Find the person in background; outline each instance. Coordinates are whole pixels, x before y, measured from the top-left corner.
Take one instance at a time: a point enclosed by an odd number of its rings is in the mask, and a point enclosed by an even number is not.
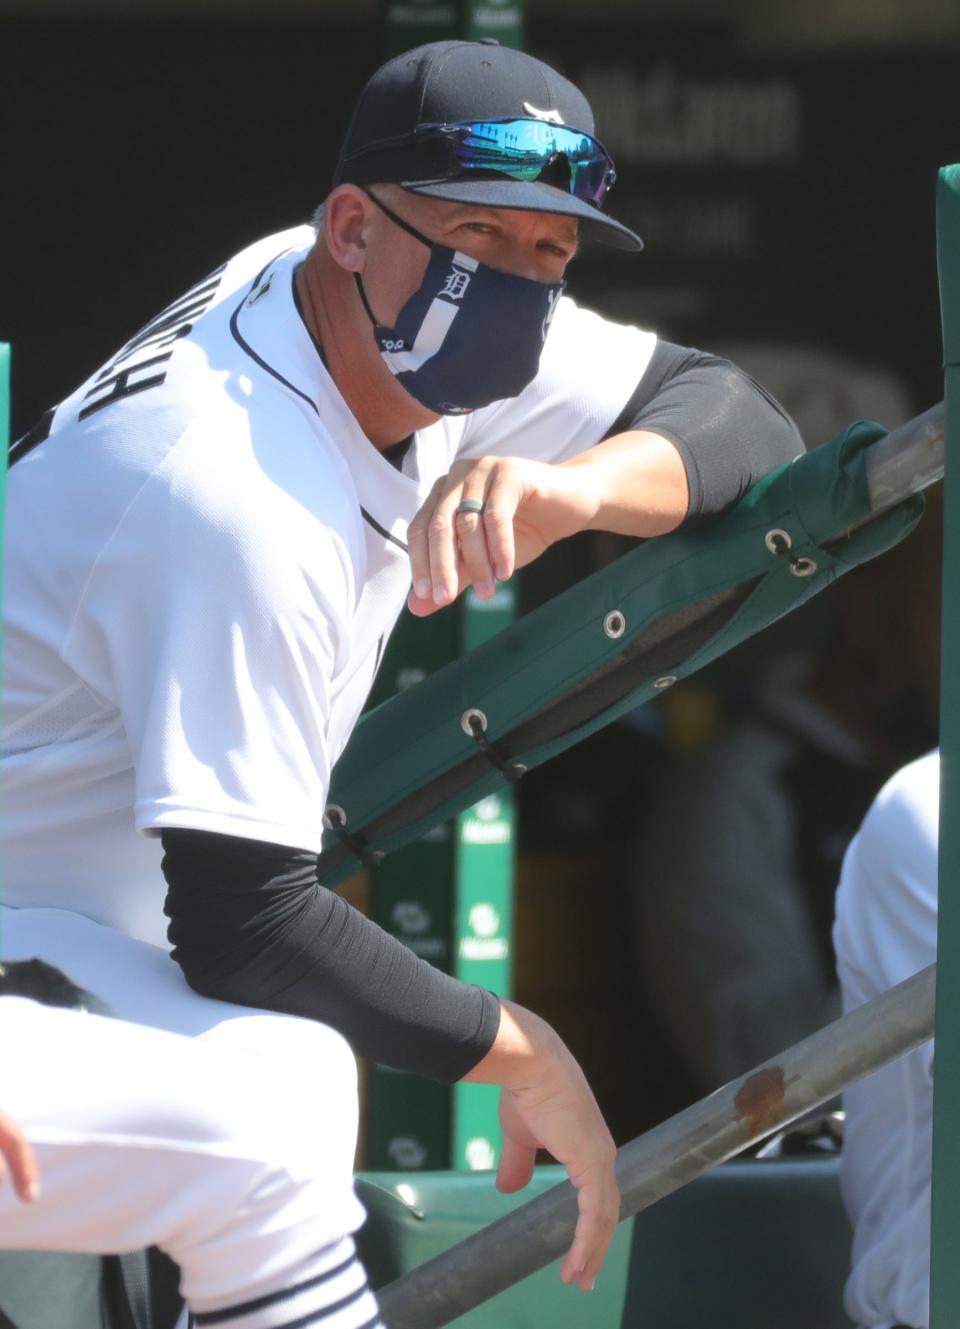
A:
[[[843,1096],[846,1118],[842,1156],[842,1192],[853,1226],[852,1268],[845,1290],[845,1309],[856,1324],[869,1329],[929,1329],[930,1229],[934,1044],[933,1040],[847,1089]],[[881,790],[845,856],[837,894],[833,939],[845,1013],[857,1007],[935,962],[937,943],[938,852],[940,789],[940,755],[935,750],[899,770]]]

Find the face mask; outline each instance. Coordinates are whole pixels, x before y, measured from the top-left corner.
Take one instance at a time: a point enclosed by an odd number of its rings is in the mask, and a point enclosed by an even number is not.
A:
[[[373,326],[374,338],[384,361],[402,387],[431,412],[455,416],[520,393],[536,375],[545,338],[564,282],[550,284],[501,272],[458,251],[434,243],[374,199],[391,220],[432,250],[422,283],[402,308],[393,327],[378,324],[368,303],[360,276],[354,273],[360,297]]]

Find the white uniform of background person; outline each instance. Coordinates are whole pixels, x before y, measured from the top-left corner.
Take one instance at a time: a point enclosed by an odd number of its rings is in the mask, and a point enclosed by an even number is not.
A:
[[[854,1227],[852,1270],[845,1293],[846,1310],[856,1324],[877,1329],[898,1325],[929,1329],[929,1304],[933,1041],[844,1092],[847,1119],[843,1152],[843,1192]],[[880,792],[845,858],[838,895],[834,938],[845,1011],[856,1007],[934,962],[936,953],[940,754],[933,752],[901,769]]]

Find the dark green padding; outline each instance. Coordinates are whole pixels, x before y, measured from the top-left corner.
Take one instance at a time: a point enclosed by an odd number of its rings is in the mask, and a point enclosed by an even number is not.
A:
[[[17,1329],[107,1329],[101,1312],[101,1266],[99,1260],[80,1254],[3,1252],[0,1261],[0,1329],[13,1325]]]
[[[811,598],[845,571],[889,549],[912,530],[924,509],[919,495],[846,537],[836,538],[870,514],[862,450],[886,432],[878,425],[859,421],[826,445],[779,469],[756,485],[727,517],[706,531],[676,534],[651,541],[558,596],[430,678],[382,704],[361,721],[333,774],[331,802],[344,810],[353,844],[332,837],[320,860],[321,879],[330,885],[356,869],[358,842],[367,852],[393,850],[503,785],[505,778],[464,730],[461,720],[470,707],[482,710],[498,757],[531,769],[654,696],[663,677],[682,679]],[[789,532],[791,558],[772,553],[764,537],[776,530]],[[612,638],[603,627],[611,611],[623,616],[623,634]],[[796,576],[796,559],[811,559],[817,565],[811,575]]]
[[[837,1157],[734,1161],[714,1170],[620,1227],[595,1291],[588,1295],[561,1284],[557,1262],[453,1323],[460,1329],[696,1329],[851,1329],[842,1307],[842,1292],[849,1261],[850,1231],[840,1197]],[[517,1197],[499,1196],[488,1173],[367,1174],[358,1184],[369,1217],[358,1241],[374,1286],[382,1286],[565,1178],[561,1168],[539,1168],[531,1185]]]

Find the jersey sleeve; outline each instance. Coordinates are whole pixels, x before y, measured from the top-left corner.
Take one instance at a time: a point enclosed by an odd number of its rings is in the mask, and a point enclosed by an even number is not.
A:
[[[838,888],[834,940],[838,962],[847,987],[865,1001],[933,963],[936,957],[938,864],[939,752],[933,752],[901,769],[884,786],[847,851]]]
[[[467,419],[458,452],[460,458],[494,455],[519,455],[550,463],[557,463],[582,453],[603,439],[632,397],[650,362],[657,340],[654,333],[614,322],[576,305],[569,297],[562,297],[558,304],[544,347],[537,376],[520,395],[478,410]]]
[[[135,772],[134,811],[137,829],[151,834],[169,826],[216,832],[319,852],[330,772],[329,727],[332,691],[344,646],[353,565],[337,512],[323,514],[262,471],[241,446],[233,470],[212,472],[213,462],[189,460],[197,441],[186,437],[174,451],[174,462],[148,479],[95,565],[81,611],[91,670],[121,716]]]

